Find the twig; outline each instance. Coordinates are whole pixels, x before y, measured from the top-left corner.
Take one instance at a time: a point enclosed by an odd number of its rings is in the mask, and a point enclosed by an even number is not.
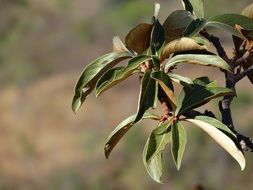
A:
[[[246,51],[242,56],[234,61],[234,67],[236,67],[242,64],[247,61],[247,60],[250,55],[250,51]]]
[[[226,87],[230,89],[234,92],[232,95],[226,96],[219,102],[219,109],[221,113],[222,117],[222,122],[226,125],[236,134],[237,138],[240,143],[242,150],[246,151],[250,151],[253,152],[253,139],[252,139],[241,134],[236,131],[233,122],[233,120],[230,106],[236,93],[235,87],[238,81],[239,81],[246,76],[249,72],[253,71],[253,66],[251,66],[243,71],[244,72],[235,73],[235,68],[243,63],[247,60],[250,55],[250,51],[245,51],[245,53],[240,57],[236,57],[239,55],[235,55],[234,59],[229,59],[225,51],[220,42],[219,38],[213,35],[211,35],[205,30],[201,30],[200,34],[209,40],[215,47],[217,51],[219,56],[223,58],[231,67],[233,72],[223,71],[225,74],[226,83]]]
[[[210,35],[205,29],[201,31],[200,30],[200,34],[211,42],[215,47],[220,57],[221,57],[227,62],[229,62],[230,61],[223,47],[220,42],[219,38],[213,35]]]
[[[240,73],[238,73],[235,77],[235,81],[237,82],[241,80],[242,79],[251,72],[253,71],[253,65],[252,65]]]

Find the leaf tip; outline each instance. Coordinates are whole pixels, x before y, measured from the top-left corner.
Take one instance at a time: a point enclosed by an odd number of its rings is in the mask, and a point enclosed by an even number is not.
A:
[[[96,98],[100,97],[101,93],[101,91],[96,91],[95,96]]]
[[[242,171],[244,170],[246,165],[246,161],[244,156],[242,153],[241,157],[242,158],[237,160],[241,168],[241,172]]]
[[[104,154],[106,159],[109,159],[109,156],[111,151],[111,147],[107,142],[104,147]]]
[[[155,10],[154,17],[157,18],[158,16],[158,15],[160,8],[160,4],[156,2],[155,5]]]
[[[76,100],[74,96],[72,103],[72,110],[76,115],[77,113],[77,112],[79,109],[81,105],[81,103],[77,98]]]

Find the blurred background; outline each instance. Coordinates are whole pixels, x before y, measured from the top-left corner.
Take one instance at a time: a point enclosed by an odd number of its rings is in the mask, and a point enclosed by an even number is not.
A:
[[[142,163],[142,151],[147,137],[154,126],[152,122],[145,122],[130,131],[114,150],[109,160],[104,159],[103,147],[110,132],[123,119],[136,112],[138,95],[138,88],[137,77],[133,77],[107,92],[97,100],[92,93],[77,115],[72,113],[71,104],[74,86],[84,66],[93,59],[112,50],[111,40],[114,35],[118,35],[123,39],[129,30],[140,22],[149,22],[153,13],[154,1],[148,0],[0,0],[0,190],[128,190],[157,189],[188,190],[199,184],[203,185],[206,189],[215,190],[227,189],[231,190],[246,189],[253,189],[252,175],[253,161],[252,154],[246,152],[247,165],[245,171],[241,172],[238,164],[211,139],[201,131],[192,126],[187,127],[188,139],[184,160],[180,172],[176,171],[168,148],[164,161],[164,185],[157,184],[149,178]],[[238,88],[238,98],[233,103],[233,113],[236,125],[241,132],[253,136],[252,126],[253,120],[253,95],[252,86],[247,79],[240,81]],[[220,13],[239,13],[252,0],[205,0],[206,17]],[[201,76],[208,74],[213,79],[217,79],[220,85],[224,85],[222,75],[217,69],[213,69],[191,66],[186,66],[179,71],[188,76]],[[183,9],[179,0],[157,0],[161,5],[160,17],[162,22],[174,9]],[[222,34],[222,40],[230,52],[232,48],[231,37],[224,32],[212,31],[218,35]],[[219,117],[217,104],[213,103],[208,105]]]

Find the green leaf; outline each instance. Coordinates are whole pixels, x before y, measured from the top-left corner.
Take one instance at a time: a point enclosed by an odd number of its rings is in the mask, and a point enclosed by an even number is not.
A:
[[[109,70],[101,77],[97,83],[96,88],[96,96],[98,96],[105,91],[124,80],[133,74],[137,71],[141,63],[143,63],[146,61],[151,60],[151,57],[147,55],[140,55],[136,57],[135,57],[130,60],[129,61],[126,67],[121,67],[113,68]]]
[[[143,153],[143,162],[146,169],[148,173],[152,178],[154,180],[157,182],[161,183],[160,179],[162,175],[162,161],[161,163],[162,152],[165,148],[167,144],[171,142],[171,128],[170,126],[172,122],[171,120],[169,123],[161,123],[158,127],[153,130],[148,139],[145,145]]]
[[[165,39],[166,43],[170,42],[181,37],[183,32],[189,24],[193,21],[193,17],[190,13],[190,12],[183,10],[178,10],[173,12],[167,17],[167,18],[163,24],[163,25],[165,32]]]
[[[155,55],[151,56],[152,57],[152,61],[154,69],[155,70],[160,70],[160,62],[161,64],[160,59],[158,56],[153,56]]]
[[[172,80],[175,82],[180,83],[193,84],[193,82],[190,78],[176,74],[172,73],[169,73],[167,74],[171,79]]]
[[[228,95],[232,93],[230,89],[222,87],[217,87],[214,82],[206,81],[204,81],[208,78],[202,77],[204,78],[199,78],[193,81],[195,83],[192,85],[188,86],[184,86],[178,97],[178,102],[177,106],[176,115],[181,115],[185,112],[200,106],[206,103],[212,99],[223,96]]]
[[[211,66],[216,67],[229,71],[231,70],[231,68],[223,59],[216,55],[195,54],[194,54],[180,54],[173,57],[166,63],[165,68],[166,71],[170,69],[172,67],[180,63],[184,63],[195,64],[206,66]]]
[[[120,123],[111,133],[108,138],[108,140],[106,144],[105,145],[104,149],[106,158],[108,158],[111,152],[116,145],[121,139],[128,131],[134,124],[133,123],[136,117],[136,114],[127,118]],[[150,113],[145,113],[143,117],[143,119],[150,119],[159,120],[160,118],[160,117],[154,114]]]
[[[237,14],[223,14],[221,15],[214,16],[206,20],[202,19],[197,19],[191,22],[183,33],[184,36],[189,37],[193,36],[197,34],[204,28],[208,26],[212,26],[217,28],[225,30],[233,35],[237,36],[241,38],[245,38],[244,37],[240,32],[236,30],[235,26],[238,25],[239,25],[245,29],[252,30],[253,30],[253,21],[249,18],[245,16]]]
[[[245,29],[252,30],[253,30],[253,21],[249,18],[245,16],[237,14],[221,14],[223,15],[219,15],[209,18],[207,21],[207,26],[211,26],[223,29],[231,33],[232,34],[241,38],[245,38],[235,29],[235,24],[239,25]]]
[[[245,168],[245,159],[239,143],[237,140],[236,135],[225,125],[221,122],[213,118],[205,116],[197,116],[193,119],[185,119],[185,120],[194,124],[202,129],[209,135],[223,148],[238,162],[242,170]]]
[[[165,40],[165,32],[163,27],[157,19],[154,19],[154,23],[153,28],[151,34],[151,44],[150,44],[152,55],[158,55],[158,52],[161,47],[163,44]]]
[[[183,33],[183,36],[188,37],[192,37],[197,35],[206,25],[206,20],[204,19],[195,19],[197,20],[193,20],[188,27],[187,27]]]
[[[134,51],[139,54],[143,53],[146,49],[147,50],[150,44],[150,38],[153,26],[153,25],[145,23],[141,23],[143,24],[140,24],[131,30],[127,35],[125,40],[127,48]]]
[[[173,111],[175,111],[176,110],[177,102],[175,95],[173,91],[173,86],[169,77],[162,71],[155,71],[151,73],[151,77],[157,81],[159,85],[163,90],[167,96],[171,104]]]
[[[195,36],[197,37],[193,37],[190,39],[194,39],[194,41],[200,45],[208,47],[209,45],[210,47],[210,42],[207,40],[201,37]]]
[[[184,37],[179,39],[174,40],[169,43],[166,44],[163,49],[161,53],[160,58],[161,62],[163,61],[172,54],[178,52],[193,50],[207,50],[206,46],[199,45],[195,40],[190,38]]]
[[[160,179],[162,175],[162,154],[161,152],[159,153],[147,162],[145,160],[144,165],[148,173],[153,180],[159,183],[163,183],[162,182]],[[145,145],[144,151],[146,151],[146,147]]]
[[[184,6],[185,9],[190,12],[197,16],[199,18],[204,18],[204,12],[203,1],[201,0],[182,0],[182,2]]]
[[[109,69],[113,67],[118,63],[123,60],[130,58],[132,55],[128,52],[114,52],[102,56],[98,58],[86,66],[83,71],[77,83],[75,88],[75,92],[72,103],[72,108],[75,113],[76,113],[83,103],[88,95],[92,92],[95,87],[96,83],[101,76]]]
[[[137,111],[137,115],[135,121],[132,123],[135,123],[142,119],[143,115],[149,108],[154,107],[156,106],[157,100],[158,86],[155,80],[151,78],[151,71],[148,71],[144,73],[141,83],[141,87],[140,91],[138,107]]]
[[[186,142],[187,142],[186,133],[183,126],[178,122],[175,122],[172,126],[172,144],[171,149],[174,161],[177,168],[179,171],[181,164],[182,160],[184,151],[185,150]]]

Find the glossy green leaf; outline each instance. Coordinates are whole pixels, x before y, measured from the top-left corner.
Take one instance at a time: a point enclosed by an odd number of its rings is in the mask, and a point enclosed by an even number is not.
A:
[[[106,158],[108,158],[111,152],[116,145],[121,139],[128,131],[134,125],[133,122],[135,120],[136,116],[136,114],[127,118],[120,123],[111,133],[108,138],[108,140],[106,144],[105,145],[104,149]],[[160,117],[154,114],[150,113],[145,113],[143,117],[143,119],[150,119],[159,120],[160,118]]]
[[[249,18],[245,16],[237,14],[221,14],[223,15],[219,15],[209,18],[207,21],[207,26],[211,26],[223,29],[236,36],[243,38],[243,37],[235,28],[235,24],[239,25],[245,29],[253,30],[253,21]]]
[[[206,20],[204,19],[195,19],[197,20],[193,20],[190,24],[185,30],[183,33],[183,36],[188,37],[192,37],[197,35],[206,25]]]
[[[171,79],[172,80],[175,82],[180,83],[193,84],[193,82],[190,78],[176,74],[172,73],[169,73],[167,74]]]
[[[152,61],[154,69],[155,70],[160,70],[160,63],[161,65],[160,58],[157,56],[153,56],[155,55],[151,56],[152,57]]]
[[[171,82],[171,79],[162,71],[155,71],[151,73],[151,77],[158,82],[159,85],[163,90],[167,96],[171,104],[172,108],[175,112],[177,104],[177,102],[176,97],[173,91],[173,86]]]
[[[223,59],[216,55],[195,54],[180,54],[173,57],[166,63],[165,68],[166,71],[170,69],[170,67],[172,67],[180,63],[185,63],[201,65],[206,66],[211,66],[216,67],[229,71],[231,70],[231,68]]]
[[[154,23],[153,28],[151,34],[151,44],[150,44],[152,55],[158,55],[158,52],[161,47],[163,44],[165,40],[165,32],[163,27],[157,19],[154,19]]]
[[[223,148],[238,162],[242,170],[245,168],[245,164],[246,164],[245,160],[240,144],[237,139],[235,134],[225,125],[221,122],[213,118],[205,116],[197,116],[193,119],[187,119],[185,120],[194,124],[202,129],[209,135]]]
[[[163,24],[163,25],[165,32],[165,39],[166,43],[170,42],[181,37],[183,32],[190,23],[194,20],[193,17],[190,12],[183,10],[176,10],[169,15]]]
[[[150,38],[153,26],[153,25],[145,23],[141,23],[143,24],[140,24],[131,30],[127,35],[125,40],[126,44],[126,47],[131,50],[132,50],[137,53],[140,54],[147,50],[149,48],[150,44]]]
[[[157,182],[161,183],[162,169],[162,164],[161,160],[162,156],[162,152],[165,148],[167,144],[171,142],[171,128],[170,126],[172,122],[171,120],[169,123],[163,123],[153,130],[148,139],[145,145],[143,153],[143,162],[146,169],[148,173],[152,178],[154,180]]]
[[[162,183],[161,179],[162,173],[162,152],[159,153],[147,162],[145,160],[144,165],[148,173],[153,180],[159,183]],[[145,145],[144,151],[146,151],[146,147]]]
[[[193,39],[185,37],[171,41],[171,42],[166,44],[163,49],[160,56],[161,62],[163,61],[172,54],[174,53],[186,51],[195,50],[207,50],[206,46],[200,45]]]
[[[136,57],[135,57],[130,60],[129,61],[126,67],[121,67],[113,68],[109,70],[101,77],[97,83],[96,88],[96,96],[98,96],[106,90],[126,79],[126,78],[130,76],[137,71],[141,63],[143,63],[146,61],[151,60],[151,57],[147,55],[140,55]]]
[[[223,96],[228,95],[232,93],[230,89],[222,87],[217,87],[214,82],[206,81],[204,81],[208,78],[202,77],[204,78],[200,78],[193,80],[194,84],[189,86],[184,86],[178,97],[178,106],[176,111],[176,115],[180,115],[184,113],[185,112],[200,106],[206,103],[212,99]]]
[[[182,0],[182,4],[183,3],[185,9],[190,12],[194,14],[199,18],[204,18],[204,12],[203,1],[201,0]]]
[[[187,140],[186,135],[186,133],[183,126],[179,123],[175,122],[172,126],[172,144],[171,149],[174,161],[177,168],[179,171],[181,164],[185,148]]]
[[[75,88],[75,92],[72,103],[72,108],[75,113],[76,113],[83,103],[88,95],[92,92],[99,78],[109,69],[113,67],[118,63],[123,60],[130,58],[132,55],[128,52],[114,52],[102,56],[98,58],[86,66],[83,71],[77,83]]]
[[[140,92],[138,105],[137,114],[136,118],[134,122],[135,123],[142,119],[143,115],[148,109],[156,106],[157,100],[158,86],[157,82],[153,79],[151,77],[151,71],[148,71],[144,73],[141,83],[141,87]]]
[[[210,26],[225,30],[233,35],[237,36],[241,38],[244,38],[242,34],[236,30],[235,26],[238,25],[239,25],[245,29],[253,30],[253,21],[249,18],[245,16],[237,14],[221,14],[223,15],[218,15],[210,18],[205,21],[204,19],[197,19],[191,22],[183,33],[184,36],[189,37],[193,36],[197,34],[203,29],[208,26]]]

